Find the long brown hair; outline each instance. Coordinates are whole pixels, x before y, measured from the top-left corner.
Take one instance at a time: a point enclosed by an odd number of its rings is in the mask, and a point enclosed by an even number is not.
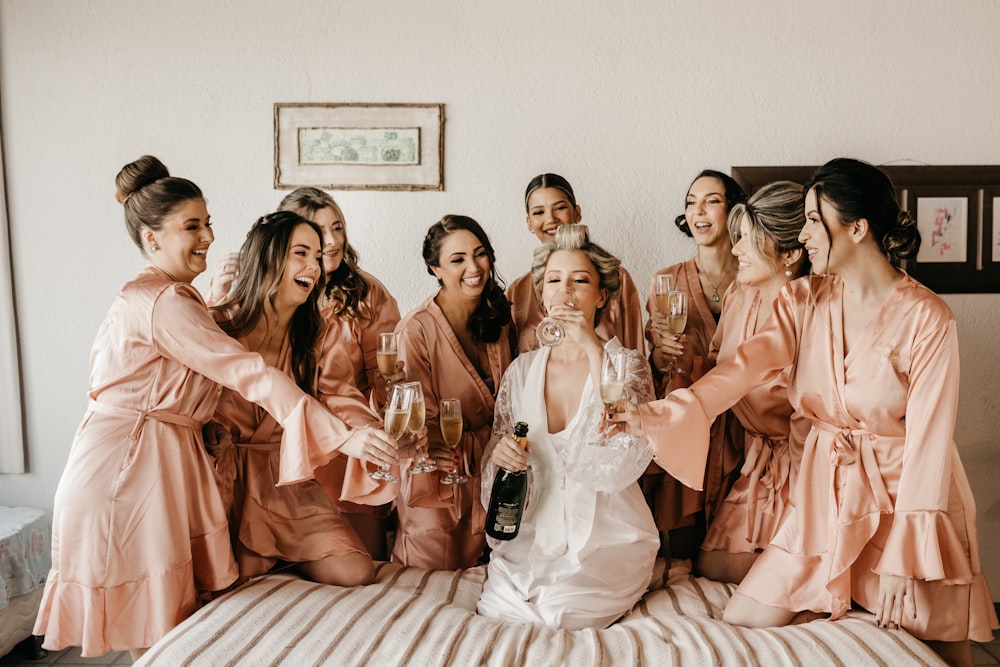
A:
[[[307,225],[314,230],[322,243],[322,232],[316,224],[291,211],[279,211],[261,217],[253,224],[239,252],[239,268],[233,286],[225,300],[211,309],[221,315],[219,325],[226,333],[235,338],[246,336],[268,315],[268,306],[273,310],[275,297],[286,268],[288,251],[294,230],[301,225]],[[316,350],[324,325],[319,308],[319,298],[324,286],[324,279],[321,273],[306,302],[298,307],[292,317],[289,328],[293,374],[297,385],[308,393],[314,394],[317,364]]]
[[[301,187],[288,194],[279,205],[279,210],[295,212],[307,220],[314,221],[317,213],[324,208],[330,208],[339,218],[344,225],[344,256],[339,267],[327,277],[325,297],[331,302],[338,317],[364,324],[372,320],[373,316],[366,302],[370,286],[361,273],[358,263],[359,255],[353,246],[349,243],[344,215],[336,201],[326,192],[314,187]]]

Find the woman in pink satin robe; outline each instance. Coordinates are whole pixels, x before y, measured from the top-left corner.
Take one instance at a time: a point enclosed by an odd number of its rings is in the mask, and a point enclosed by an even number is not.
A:
[[[645,330],[651,351],[649,356],[657,397],[662,398],[675,388],[687,386],[710,369],[709,351],[722,308],[722,297],[735,277],[736,267],[727,225],[730,209],[746,200],[746,193],[729,175],[705,169],[692,182],[686,195],[684,214],[675,220],[677,227],[697,243],[697,254],[690,260],[662,269],[654,275],[646,306],[650,317]],[[706,529],[739,473],[742,462],[742,433],[737,422],[726,414],[713,424],[712,441],[704,483],[695,491],[651,465],[656,472],[645,475],[642,484],[660,530],[668,535],[670,557],[695,559]],[[665,317],[657,311],[655,297],[656,275],[673,275],[674,289],[688,293],[688,318],[683,336],[675,336],[667,330]],[[684,372],[675,374],[668,370],[675,359]]]
[[[81,645],[84,657],[131,649],[134,659],[199,607],[199,591],[222,590],[236,580],[237,572],[229,542],[227,517],[202,437],[202,425],[210,419],[222,385],[238,391],[277,418],[286,428],[276,475],[283,485],[311,478],[313,469],[342,451],[382,462],[396,457],[393,445],[366,442],[257,354],[248,352],[217,327],[191,281],[206,269],[205,256],[214,238],[202,192],[193,182],[172,176],[157,158],[146,156],[125,166],[115,180],[128,231],[150,265],[123,287],[97,334],[91,358],[90,405],[76,435],[54,502],[52,562],[34,632],[45,637],[45,647],[54,650]],[[379,449],[377,455],[362,451],[370,445]]]
[[[408,379],[421,382],[425,398],[430,455],[438,462],[438,471],[412,474],[408,460],[401,463],[401,489],[397,504],[399,523],[392,559],[398,562],[428,569],[455,569],[472,567],[481,561],[485,547],[485,511],[480,500],[480,473],[483,451],[491,436],[496,391],[506,367],[511,363],[514,344],[509,306],[495,272],[495,254],[489,239],[475,219],[450,214],[430,227],[423,244],[423,255],[428,272],[437,278],[441,289],[404,317],[397,328],[399,335],[399,358],[404,360]],[[458,452],[453,454],[443,443],[438,420],[439,400],[445,398],[459,398],[465,424]],[[441,476],[456,466],[469,478],[467,482],[453,485],[441,483]]]
[[[578,223],[582,220],[581,208],[576,202],[574,191],[566,179],[556,174],[539,174],[529,182],[525,194],[526,220],[529,231],[542,243],[553,242],[556,229],[562,225]],[[642,310],[638,291],[628,271],[621,266],[619,270],[622,288],[619,296],[604,309],[597,326],[598,335],[607,340],[617,336],[624,347],[644,352]],[[544,317],[529,271],[512,282],[506,291],[517,336],[517,353],[531,351],[539,347],[535,332],[537,325]]]
[[[972,664],[969,640],[990,641],[998,622],[979,562],[974,500],[953,438],[958,399],[959,367],[956,322],[945,302],[891,263],[890,258],[915,257],[921,241],[914,221],[898,207],[891,182],[879,169],[860,161],[839,158],[820,168],[806,188],[806,222],[800,235],[817,276],[794,281],[780,293],[767,326],[741,345],[733,357],[690,387],[623,417],[648,436],[657,460],[680,479],[695,486],[702,478],[710,421],[756,385],[789,368],[789,400],[810,423],[791,511],[773,541],[752,567],[725,611],[725,619],[740,626],[776,626],[790,623],[799,611],[830,614],[833,619],[843,616],[853,602],[873,612],[879,626],[904,629],[925,640],[952,664]]]
[[[283,430],[274,419],[232,391],[223,391],[215,417],[232,435],[234,445],[218,453],[216,465],[226,489],[232,488],[231,526],[233,547],[242,580],[268,572],[277,562],[294,563],[311,580],[347,587],[372,582],[374,575],[373,560],[350,525],[336,507],[322,484],[315,480],[278,487],[274,475]],[[338,375],[342,378],[335,392],[325,391],[328,407],[350,425],[364,428],[379,421],[352,384],[353,370],[327,353],[316,354],[326,325],[320,315],[318,303],[323,287],[322,234],[318,226],[293,212],[282,211],[261,217],[252,227],[240,252],[240,270],[228,297],[213,309],[221,327],[250,350],[258,351],[270,365],[280,369],[311,395],[319,393],[317,386],[324,375]],[[348,459],[348,467],[361,465],[356,459]]]
[[[697,563],[698,574],[714,580],[739,583],[764,547],[768,545],[790,509],[789,494],[795,479],[808,421],[793,411],[787,396],[788,374],[786,370],[771,381],[754,388],[730,409],[744,430],[744,463],[738,478],[710,523]],[[795,278],[808,272],[809,263],[798,237],[804,222],[803,189],[799,184],[783,181],[767,185],[755,193],[746,204],[737,204],[729,216],[728,226],[739,265],[736,281],[723,298],[724,305],[709,355],[720,363],[732,358],[739,345],[758,330],[770,317],[774,302],[781,288]]]
[[[337,202],[325,191],[312,187],[302,187],[291,192],[280,203],[279,210],[290,210],[315,223],[324,231],[323,263],[327,282],[321,304],[321,311],[328,326],[327,336],[333,335],[335,330],[341,336],[340,351],[350,359],[356,388],[368,398],[373,409],[378,410],[385,402],[388,382],[379,372],[377,365],[377,342],[379,333],[393,331],[401,318],[397,302],[381,282],[358,266],[359,255],[348,240],[345,217]],[[337,506],[352,525],[374,559],[380,561],[387,560],[387,527],[392,511],[391,501],[381,505],[366,505],[338,499]],[[346,458],[340,456],[323,469],[324,483],[338,489],[345,473]],[[402,364],[388,380],[395,382],[403,379]]]

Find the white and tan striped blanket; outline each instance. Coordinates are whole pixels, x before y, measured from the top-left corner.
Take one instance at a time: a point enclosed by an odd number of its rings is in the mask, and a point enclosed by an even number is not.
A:
[[[351,665],[417,666],[526,665],[618,666],[633,665],[784,665],[800,667],[819,665],[943,665],[930,648],[904,632],[878,629],[869,614],[854,612],[838,622],[820,621],[784,628],[755,630],[733,627],[721,621],[721,614],[735,587],[692,576],[680,565],[667,572],[660,560],[649,593],[623,618],[605,630],[566,631],[521,624],[508,624],[478,616],[475,610],[485,577],[485,566],[459,572],[422,570],[388,563],[380,565],[374,585],[349,589],[316,584],[286,574],[265,575],[206,605],[157,643],[136,665],[180,667]]]

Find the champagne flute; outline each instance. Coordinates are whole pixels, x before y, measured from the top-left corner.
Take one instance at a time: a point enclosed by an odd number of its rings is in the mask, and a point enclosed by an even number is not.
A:
[[[656,308],[660,313],[667,314],[668,310],[668,306],[667,295],[674,290],[674,276],[671,274],[658,274],[655,278],[655,298]]]
[[[380,373],[385,381],[388,383],[388,378],[395,372],[398,356],[398,335],[394,332],[378,333],[377,353],[377,365]]]
[[[622,396],[624,389],[626,370],[626,355],[620,350],[605,350],[603,355],[600,382],[600,394],[606,413],[610,412],[616,403]],[[604,438],[597,444],[604,444]]]
[[[392,389],[386,404],[384,419],[384,430],[391,437],[398,440],[404,433],[409,423],[413,396],[412,390],[402,385],[396,385]],[[372,479],[398,482],[399,480],[390,470],[388,464],[369,474]]]
[[[566,336],[566,332],[564,326],[557,320],[546,315],[539,323],[536,328],[536,337],[541,345],[547,347],[560,345],[564,340]],[[573,300],[574,295],[572,285],[568,287],[567,301],[563,304],[570,307],[575,307]],[[549,305],[549,310],[556,304],[554,298]]]
[[[414,381],[401,384],[412,392],[410,415],[406,430],[416,438],[424,428],[426,411],[425,406],[425,400],[420,381]],[[416,459],[410,469],[411,473],[424,473],[433,471],[437,469],[437,465],[427,457],[426,448],[420,448]]]
[[[664,313],[666,316],[666,328],[672,334],[677,335],[682,334],[685,328],[688,314],[688,296],[686,292],[675,290],[667,293],[666,306]],[[671,373],[684,373],[686,372],[677,366],[676,358],[672,358],[668,370]]]
[[[452,450],[453,457],[461,440],[463,428],[463,419],[460,400],[456,398],[446,398],[440,400],[439,413],[439,423],[444,442],[448,448]],[[458,471],[457,467],[453,465],[452,469],[440,482],[446,484],[458,484],[467,482],[468,478]]]

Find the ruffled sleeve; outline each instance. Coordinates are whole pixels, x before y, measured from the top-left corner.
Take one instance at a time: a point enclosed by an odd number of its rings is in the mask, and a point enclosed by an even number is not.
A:
[[[592,387],[590,393],[584,397],[589,403],[581,406],[584,411],[569,437],[570,445],[562,450],[559,461],[565,475],[584,486],[598,492],[615,493],[622,491],[637,480],[646,470],[652,457],[645,437],[638,437],[628,433],[620,432],[604,439],[603,444],[597,443],[600,439],[599,427],[602,420],[604,407],[597,390]],[[633,350],[623,348],[617,339],[613,339],[604,346],[609,351],[617,350],[626,356],[626,375],[622,398],[632,402],[647,401],[653,398],[652,376],[647,362],[642,354]]]
[[[491,435],[483,451],[481,470],[482,479],[481,488],[481,499],[483,507],[488,508],[497,466],[491,461],[491,454],[498,441],[503,437],[513,433],[514,422],[511,390],[514,383],[519,389],[523,381],[519,371],[525,357],[514,362],[503,376],[497,393],[494,411],[494,418]],[[519,376],[516,381],[514,375]]]
[[[317,379],[317,395],[327,408],[354,429],[365,426],[379,425],[380,419],[372,410],[355,384],[355,371],[347,346],[355,343],[345,337],[350,335],[346,328],[333,323],[327,327],[319,355]],[[333,497],[361,504],[382,505],[394,499],[398,492],[398,483],[372,479],[368,474],[368,464],[349,455],[342,460],[317,468],[315,474],[317,481],[324,486]]]
[[[260,354],[249,352],[219,328],[210,315],[199,293],[190,285],[176,283],[164,290],[156,300],[152,313],[152,333],[155,346],[161,354],[238,393],[247,400],[261,406],[284,427],[279,463],[279,484],[289,484],[313,478],[314,468],[331,460],[351,434],[351,429],[316,400],[306,394],[283,372],[266,364]]]
[[[639,405],[639,414],[657,464],[688,487],[698,490],[702,489],[707,458],[711,424],[715,418],[733,405],[753,387],[769,382],[795,361],[799,328],[797,298],[793,284],[784,288],[775,303],[773,315],[761,330],[742,344],[731,359],[717,366],[687,389],[676,389],[663,399]]]
[[[957,455],[953,437],[958,404],[959,378],[959,354],[955,320],[950,319],[917,340],[911,352],[905,423],[906,429],[900,478],[894,509],[893,523],[876,571],[881,574],[911,577],[923,580],[942,580],[946,583],[970,583],[973,577],[968,551],[948,515],[949,501]]]

